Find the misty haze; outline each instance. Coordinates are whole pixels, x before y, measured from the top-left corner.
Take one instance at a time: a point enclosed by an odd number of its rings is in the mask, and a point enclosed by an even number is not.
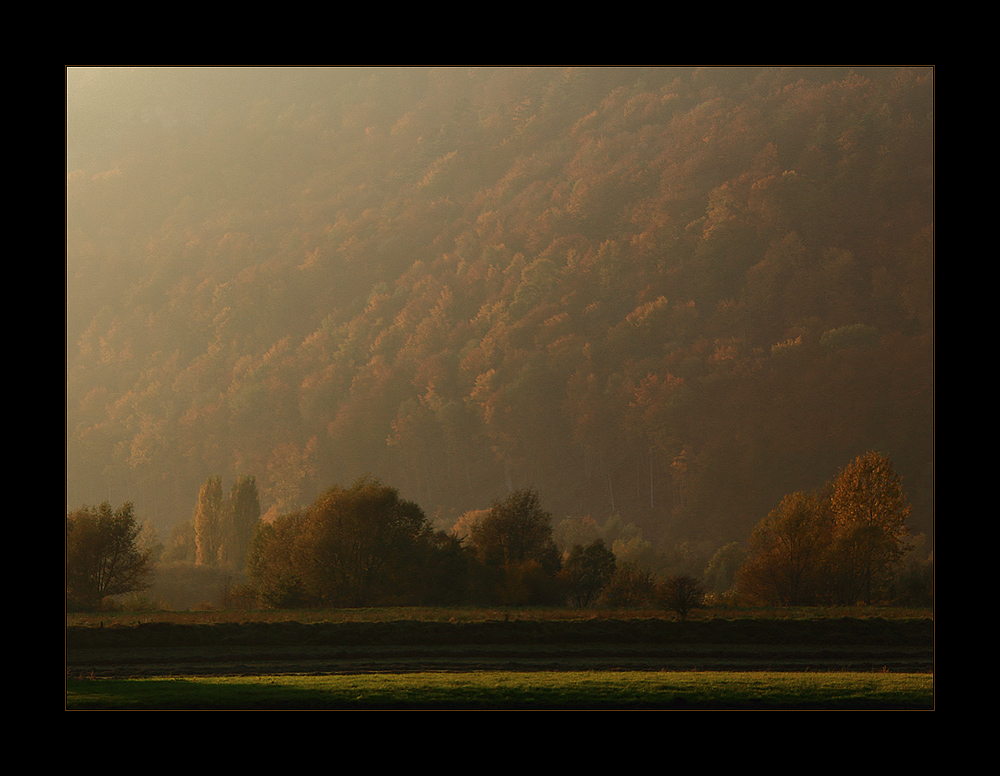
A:
[[[446,536],[469,543],[490,508],[531,494],[552,530],[536,563],[566,564],[573,549],[601,541],[618,561],[654,575],[689,575],[721,594],[733,581],[719,564],[749,551],[751,532],[791,494],[820,492],[869,450],[890,461],[906,495],[906,526],[920,559],[930,558],[933,520],[933,69],[921,67],[70,68],[66,71],[67,512],[104,503],[134,505],[138,539],[158,570],[148,595],[180,609],[218,601],[221,577],[212,571],[227,551],[242,583],[255,524],[291,531],[291,515],[319,515],[324,498],[381,499],[422,532],[413,504],[444,554]],[[216,505],[244,498],[231,542],[206,543],[209,485]]]

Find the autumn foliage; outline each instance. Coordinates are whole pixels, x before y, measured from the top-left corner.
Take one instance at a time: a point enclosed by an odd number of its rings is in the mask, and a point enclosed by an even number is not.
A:
[[[892,464],[884,455],[870,451],[845,466],[833,481],[816,493],[794,492],[756,526],[749,541],[749,557],[740,570],[737,586],[742,596],[749,601],[782,605],[801,605],[821,603],[866,604],[882,601],[899,572],[902,561],[911,547],[906,520],[911,510]]]
[[[305,512],[284,516],[258,527],[250,552],[250,578],[255,590],[265,605],[281,607],[310,606],[353,607],[420,602],[418,573],[421,551],[429,541],[430,527],[422,511],[417,505],[400,498],[397,490],[365,477],[347,488],[337,486],[329,489]]]
[[[67,80],[67,323],[66,498],[69,506],[134,492],[137,511],[165,531],[190,517],[206,477],[254,475],[267,525],[255,551],[272,563],[266,587],[275,599],[375,600],[388,572],[358,558],[353,583],[330,587],[291,572],[298,554],[343,551],[302,538],[322,524],[348,530],[357,508],[333,508],[354,497],[328,488],[370,474],[401,492],[383,541],[421,542],[426,527],[404,503],[420,503],[434,534],[511,492],[536,487],[553,517],[623,515],[652,543],[742,541],[785,494],[809,490],[869,446],[885,451],[908,483],[911,524],[928,533],[932,518],[933,70],[926,67],[738,67],[224,68],[70,68]],[[782,572],[796,601],[816,585],[788,547]],[[833,525],[841,543],[875,548],[869,566],[891,561],[891,547]],[[532,557],[506,578],[510,591],[536,590]],[[791,501],[774,516],[775,532],[789,533],[802,505]],[[859,568],[849,595],[866,596],[877,584]],[[780,553],[776,538],[759,535],[760,553]],[[845,498],[838,512],[860,522]]]
[[[65,521],[66,601],[67,610],[99,608],[105,598],[143,590],[149,585],[153,572],[150,550],[139,546],[138,540],[142,525],[137,521],[132,503],[127,503],[115,510],[107,501],[96,507],[81,507],[68,514]]]

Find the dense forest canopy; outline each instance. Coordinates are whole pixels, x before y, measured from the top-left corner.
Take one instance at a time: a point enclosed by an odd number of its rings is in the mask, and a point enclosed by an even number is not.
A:
[[[815,489],[854,456],[874,448],[892,458],[913,508],[911,530],[929,533],[933,516],[933,68],[759,67],[221,68],[68,68],[66,75],[66,456],[66,506],[128,501],[163,531],[191,517],[206,478],[255,476],[266,518],[298,511],[332,485],[370,475],[392,484],[444,528],[516,488],[531,485],[554,516],[626,519],[653,541],[742,541],[787,492]]]

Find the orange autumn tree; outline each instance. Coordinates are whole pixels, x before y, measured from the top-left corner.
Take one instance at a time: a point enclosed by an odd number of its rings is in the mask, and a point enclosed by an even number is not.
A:
[[[433,566],[433,548],[445,555],[452,550],[447,543],[435,542],[431,528],[419,505],[401,498],[397,490],[365,476],[349,487],[333,486],[320,495],[312,505],[301,512],[280,516],[270,523],[260,523],[252,541],[248,563],[249,577],[263,604],[272,607],[311,606],[361,607],[411,603],[425,594],[423,573]]]
[[[901,480],[889,459],[880,453],[871,451],[857,458],[844,468],[833,482],[830,503],[833,519],[833,541],[831,549],[835,564],[839,598],[844,601],[870,604],[885,592],[909,549],[906,521],[912,511],[901,486]]]
[[[911,511],[899,479],[888,457],[875,452],[868,452],[852,461],[825,488],[813,493],[792,493],[782,500],[781,505],[756,526],[751,536],[748,558],[738,572],[737,590],[750,601],[780,605],[808,605],[822,602],[871,605],[885,596],[909,548],[906,521]]]
[[[751,535],[748,558],[738,572],[736,585],[740,594],[752,601],[782,605],[799,605],[815,603],[820,595],[826,578],[826,552],[829,546],[831,531],[830,511],[824,509],[820,498],[813,493],[797,492],[785,496],[780,505],[755,527]]]

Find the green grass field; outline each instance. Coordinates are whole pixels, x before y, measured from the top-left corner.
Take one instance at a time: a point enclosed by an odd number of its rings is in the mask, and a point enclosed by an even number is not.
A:
[[[867,673],[684,672],[588,671],[552,672],[480,671],[470,672],[294,676],[137,678],[120,680],[78,679],[66,681],[66,710],[315,710],[319,709],[394,710],[472,709],[489,710],[652,710],[656,709],[747,710],[902,710],[933,709],[933,676],[929,674]]]

